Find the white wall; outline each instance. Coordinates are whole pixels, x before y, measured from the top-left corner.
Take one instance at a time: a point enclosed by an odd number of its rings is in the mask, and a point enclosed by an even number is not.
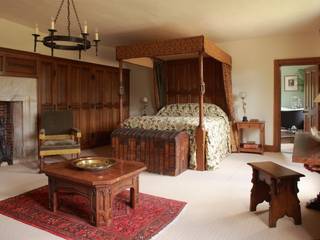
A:
[[[247,114],[248,118],[258,118],[266,121],[266,144],[273,144],[273,119],[274,79],[273,60],[278,59],[312,57],[320,56],[320,35],[301,35],[281,36],[267,37],[220,43],[218,45],[232,56],[233,66],[232,70],[233,84],[233,91],[236,96],[242,91],[246,91],[248,96],[247,99]],[[238,119],[240,119],[242,112],[239,108],[238,101],[234,104],[238,110]]]

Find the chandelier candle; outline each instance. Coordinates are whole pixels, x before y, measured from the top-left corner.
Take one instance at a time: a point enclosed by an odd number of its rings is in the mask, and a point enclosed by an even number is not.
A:
[[[95,40],[99,40],[99,36],[98,29],[96,29],[95,34]]]
[[[87,22],[86,20],[84,23],[84,31],[83,31],[86,35],[88,33],[88,29]]]
[[[50,29],[54,30],[55,28],[55,21],[53,17],[51,17],[51,28]]]

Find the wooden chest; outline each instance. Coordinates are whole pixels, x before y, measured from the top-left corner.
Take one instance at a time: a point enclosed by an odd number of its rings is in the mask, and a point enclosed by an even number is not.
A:
[[[135,128],[120,128],[112,131],[112,152],[114,158],[118,159],[143,162],[147,167],[147,171],[161,174],[174,176],[178,175],[187,169],[189,157],[189,137],[187,133],[183,131],[172,131],[150,130]]]

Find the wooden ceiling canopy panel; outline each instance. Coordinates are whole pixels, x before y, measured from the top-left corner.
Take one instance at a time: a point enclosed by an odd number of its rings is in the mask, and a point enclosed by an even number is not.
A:
[[[207,39],[203,36],[192,37],[186,38],[157,41],[152,42],[148,43],[136,44],[116,47],[116,56],[117,60],[123,60],[128,59],[148,57],[153,58],[159,58],[169,56],[173,56],[186,55],[198,55],[199,53],[203,53],[223,63],[230,65],[232,65],[231,56],[229,55],[219,48],[211,41]]]

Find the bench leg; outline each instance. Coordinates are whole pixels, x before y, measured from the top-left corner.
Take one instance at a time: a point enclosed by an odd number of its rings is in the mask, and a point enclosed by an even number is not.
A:
[[[250,203],[250,211],[256,211],[256,206],[264,201],[270,202],[270,197],[269,193],[270,189],[268,185],[266,183],[259,180],[259,173],[257,170],[253,169],[253,174],[252,181],[253,185],[251,190]]]
[[[293,218],[296,225],[300,225],[302,223],[301,219],[301,215],[300,202],[297,196],[298,191],[297,184],[297,179],[288,179],[286,180],[282,179],[280,183],[276,183],[275,179],[272,181],[270,194],[271,198],[269,212],[269,227],[276,227],[276,223],[278,219],[286,215]]]

